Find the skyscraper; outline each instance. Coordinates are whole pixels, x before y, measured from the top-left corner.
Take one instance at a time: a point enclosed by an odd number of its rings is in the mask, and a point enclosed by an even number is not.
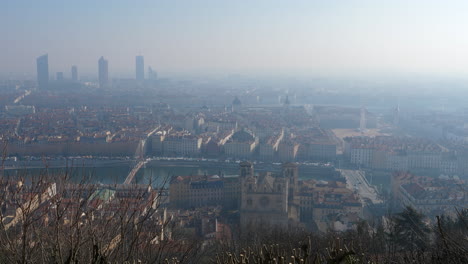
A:
[[[47,88],[49,80],[48,60],[48,53],[37,58],[37,78],[38,88],[41,89]]]
[[[63,72],[57,72],[56,75],[56,80],[59,81],[63,81],[64,79],[64,77]]]
[[[148,67],[148,79],[151,80],[156,80],[157,78],[157,73],[151,68],[153,67]]]
[[[108,83],[108,61],[101,56],[101,57],[98,62],[98,72],[99,84],[100,88],[101,88],[105,87]]]
[[[143,81],[144,79],[144,57],[142,56],[136,56],[136,80],[139,81]]]
[[[71,67],[71,72],[73,82],[74,81],[78,81],[78,74],[77,65],[76,67],[75,65]]]

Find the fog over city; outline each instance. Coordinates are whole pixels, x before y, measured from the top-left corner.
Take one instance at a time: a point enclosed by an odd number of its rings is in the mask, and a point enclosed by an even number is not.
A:
[[[164,0],[108,1],[9,0],[0,2],[0,263],[217,263],[468,263],[468,34],[468,1],[402,1],[341,0],[175,1]]]
[[[383,3],[368,0],[358,1],[272,1],[216,1],[212,0],[192,1],[156,1],[144,0],[133,3],[126,1],[99,2],[86,0],[71,3],[60,1],[46,0],[42,1],[4,1],[0,11],[1,33],[4,37],[2,42],[0,72],[5,73],[34,75],[34,68],[31,59],[42,53],[50,53],[51,70],[57,71],[73,64],[80,65],[83,74],[95,75],[95,58],[104,55],[112,61],[113,75],[130,76],[133,55],[141,53],[145,55],[147,61],[158,65],[162,72],[181,73],[263,73],[296,75],[344,74],[419,74],[464,77],[468,72],[466,65],[468,37],[463,33],[467,26],[465,15],[468,3],[456,0],[442,6],[439,1],[409,1],[399,0]]]

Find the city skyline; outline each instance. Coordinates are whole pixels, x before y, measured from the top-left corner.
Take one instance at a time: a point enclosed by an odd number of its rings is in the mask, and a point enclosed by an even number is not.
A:
[[[36,58],[36,74],[38,86],[42,86],[46,87],[50,79],[54,79],[52,75],[51,77],[48,70],[49,66],[48,61],[48,54],[40,56]],[[96,75],[99,82],[108,82],[109,78],[108,64],[108,60],[104,59],[104,56],[101,56],[98,62],[97,75]],[[140,55],[135,57],[135,80],[141,81],[145,81],[145,75],[144,56]],[[71,65],[70,76],[65,76],[63,71],[57,71],[55,75],[55,80],[60,80],[69,79],[73,81],[79,81],[78,70],[77,65]],[[155,72],[153,71],[151,65],[148,68],[148,79],[155,79]]]
[[[292,4],[281,1],[260,1],[253,3],[244,1],[223,3],[205,0],[196,5],[190,2],[174,3],[166,1],[141,1],[137,6],[124,1],[115,1],[111,11],[105,3],[85,2],[56,5],[56,1],[48,0],[40,2],[28,1],[1,3],[0,22],[10,26],[1,28],[2,35],[10,36],[4,43],[5,48],[0,50],[1,63],[0,70],[1,74],[34,74],[32,59],[39,54],[49,52],[51,72],[62,71],[72,65],[80,65],[80,71],[84,76],[95,72],[94,59],[102,54],[112,59],[115,74],[130,74],[134,72],[132,60],[135,54],[144,53],[148,62],[154,62],[159,72],[218,73],[273,73],[307,75],[320,74],[356,74],[367,75],[379,73],[430,74],[461,76],[468,74],[468,53],[464,49],[468,44],[468,38],[460,34],[466,27],[463,10],[467,10],[468,4],[464,1],[451,1],[450,5],[441,5],[436,1],[408,1],[399,0],[388,3],[380,3],[373,1],[348,1],[344,3],[333,1],[296,1]],[[86,12],[88,16],[85,22],[79,14]],[[39,19],[39,14],[49,17],[47,21]],[[33,40],[34,45],[25,47]]]
[[[0,2],[0,34],[3,38],[0,53],[0,141],[2,146],[1,187],[0,263],[68,262],[73,263],[216,263],[221,264],[265,262],[339,263],[468,263],[468,207],[468,37],[463,33],[468,26],[468,1],[404,0],[383,1],[367,0],[257,0],[217,1],[124,0],[102,1],[17,0]]]

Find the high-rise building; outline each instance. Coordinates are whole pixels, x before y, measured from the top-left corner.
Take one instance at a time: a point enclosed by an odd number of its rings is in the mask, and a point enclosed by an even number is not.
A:
[[[157,72],[152,69],[152,67],[148,67],[148,79],[151,80],[156,80],[157,78]]]
[[[139,81],[143,81],[144,79],[144,57],[142,56],[136,56],[136,80]]]
[[[64,79],[64,77],[63,72],[57,72],[56,75],[56,80],[59,81],[63,81]]]
[[[101,57],[98,62],[98,72],[99,84],[100,88],[107,86],[108,82],[108,61],[101,56]]]
[[[78,72],[77,65],[76,67],[75,65],[71,67],[71,72],[72,80],[74,81],[78,81]]]
[[[49,80],[48,60],[48,53],[37,58],[36,63],[37,61],[37,78],[38,88],[41,89],[47,88]]]

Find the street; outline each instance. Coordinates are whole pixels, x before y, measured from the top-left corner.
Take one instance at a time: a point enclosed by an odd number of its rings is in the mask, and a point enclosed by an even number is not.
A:
[[[369,201],[375,204],[384,202],[379,198],[377,193],[373,186],[369,185],[365,177],[363,172],[358,170],[340,170],[345,178],[346,176],[347,183],[347,187],[352,190],[356,190],[360,196],[363,203],[365,203]]]

